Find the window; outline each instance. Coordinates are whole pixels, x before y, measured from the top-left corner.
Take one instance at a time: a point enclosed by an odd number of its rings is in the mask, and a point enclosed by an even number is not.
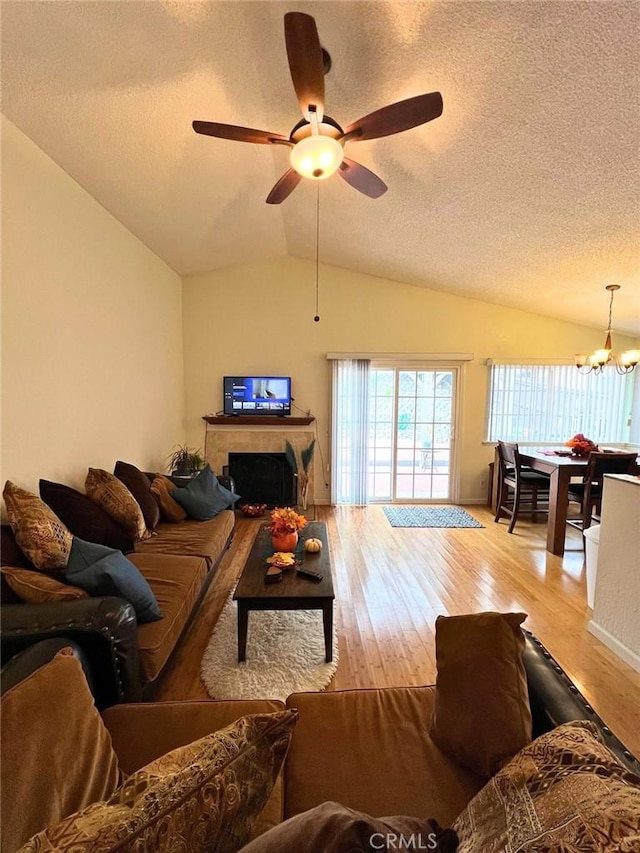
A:
[[[632,381],[631,376],[621,376],[613,370],[606,370],[601,374],[580,374],[573,365],[555,364],[502,364],[489,362],[489,403],[487,441],[503,440],[530,443],[564,442],[579,431],[598,443],[607,442],[623,443],[629,440],[629,420],[631,411]]]

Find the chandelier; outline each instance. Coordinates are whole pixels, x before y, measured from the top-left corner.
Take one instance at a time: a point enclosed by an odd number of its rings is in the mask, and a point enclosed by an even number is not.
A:
[[[602,372],[606,366],[615,366],[616,371],[622,375],[631,372],[640,360],[640,352],[636,350],[623,351],[619,357],[612,352],[611,336],[612,328],[612,312],[614,293],[621,288],[619,284],[606,285],[606,290],[610,292],[609,320],[604,348],[594,351],[591,355],[575,354],[575,365],[581,373],[593,373],[598,374]]]

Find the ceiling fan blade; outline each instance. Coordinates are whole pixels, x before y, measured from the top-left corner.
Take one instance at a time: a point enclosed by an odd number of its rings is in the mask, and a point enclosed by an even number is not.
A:
[[[371,198],[377,198],[384,194],[388,188],[386,184],[376,175],[361,164],[347,158],[344,158],[338,170],[338,172],[344,180],[357,190]]]
[[[271,190],[266,200],[267,204],[279,204],[285,200],[295,188],[303,177],[291,167],[285,172]]]
[[[309,122],[311,112],[310,107],[314,107],[319,122],[323,120],[324,108],[324,62],[316,24],[313,17],[305,13],[289,12],[284,17],[286,47],[290,71],[295,91],[304,117]]]
[[[195,132],[200,134],[237,141],[251,143],[268,144],[276,142],[289,142],[288,137],[275,133],[233,125],[204,121],[193,121],[192,125]]]
[[[354,141],[360,141],[382,137],[404,131],[432,120],[440,116],[443,110],[442,96],[438,91],[400,101],[375,111],[350,124],[345,130],[345,135]]]

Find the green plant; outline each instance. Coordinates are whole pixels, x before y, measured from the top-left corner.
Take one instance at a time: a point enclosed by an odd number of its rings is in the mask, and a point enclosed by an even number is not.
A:
[[[200,449],[192,448],[185,445],[175,445],[174,449],[167,459],[169,470],[173,473],[180,473],[193,474],[203,469],[205,465],[205,460]]]

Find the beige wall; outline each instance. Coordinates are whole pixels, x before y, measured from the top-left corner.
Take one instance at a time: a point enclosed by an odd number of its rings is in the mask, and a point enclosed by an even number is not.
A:
[[[257,265],[240,266],[184,279],[183,299],[186,407],[188,442],[203,446],[205,429],[201,416],[222,408],[222,375],[250,372],[291,375],[296,405],[315,414],[325,466],[329,459],[330,400],[330,370],[325,353],[332,351],[420,352],[473,352],[475,359],[465,367],[461,433],[459,437],[460,501],[480,500],[486,495],[486,486],[481,485],[494,449],[483,445],[487,377],[486,358],[571,358],[575,352],[591,350],[602,345],[604,332],[512,309],[325,266],[320,269],[320,322],[315,324],[315,264],[287,257]],[[316,498],[326,501],[330,494],[323,481],[329,477],[316,453]],[[621,336],[615,336],[619,350],[632,345]]]
[[[88,465],[112,470],[118,458],[152,469],[162,465],[173,444],[183,440],[184,398],[180,278],[98,204],[10,122],[2,120],[2,484],[7,478],[37,493],[39,477],[82,486]]]

